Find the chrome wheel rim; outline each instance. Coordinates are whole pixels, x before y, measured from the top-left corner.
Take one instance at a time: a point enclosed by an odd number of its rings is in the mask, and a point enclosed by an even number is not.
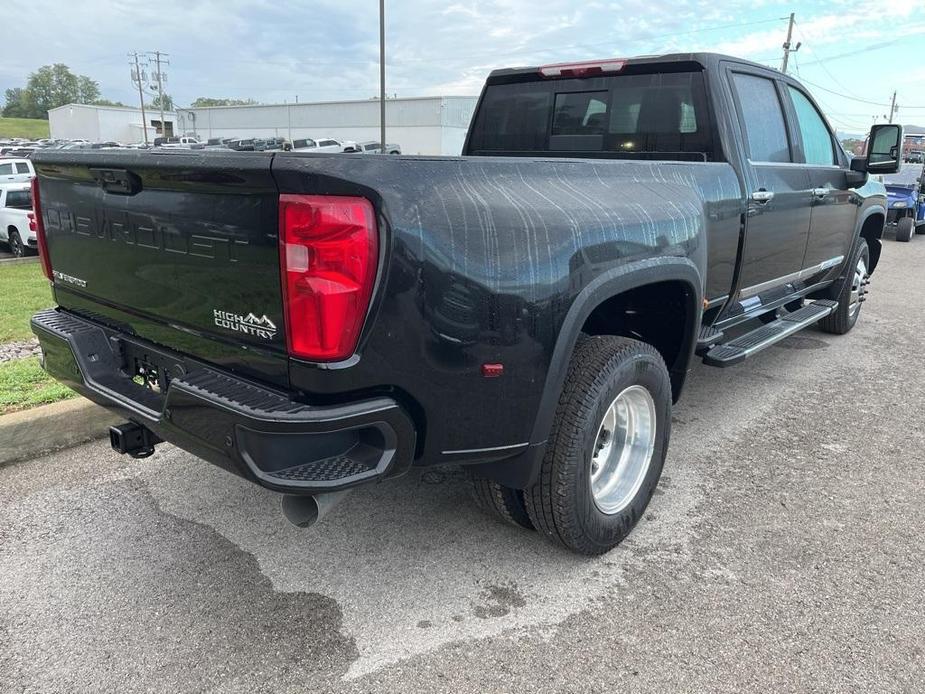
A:
[[[655,445],[657,417],[654,399],[646,388],[634,384],[618,394],[606,411],[595,438],[590,465],[590,483],[593,500],[600,511],[609,516],[618,513],[630,504],[640,489],[650,466]]]
[[[9,239],[9,244],[11,248],[11,252],[14,257],[23,257],[24,254],[22,244],[18,237],[11,235]]]
[[[849,316],[853,317],[858,313],[865,294],[865,285],[868,275],[866,261],[862,255],[859,259],[853,275],[851,289],[849,304]]]

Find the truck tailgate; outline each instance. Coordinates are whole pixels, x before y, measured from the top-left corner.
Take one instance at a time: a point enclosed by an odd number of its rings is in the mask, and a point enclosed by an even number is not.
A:
[[[137,152],[116,151],[46,152],[35,157],[56,299],[61,307],[82,313],[185,354],[286,384],[286,354],[278,250],[278,193],[270,172],[271,154],[188,151]]]

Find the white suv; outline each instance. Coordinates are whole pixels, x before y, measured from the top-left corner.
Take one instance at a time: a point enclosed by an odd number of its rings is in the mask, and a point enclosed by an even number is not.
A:
[[[29,183],[35,175],[34,169],[30,160],[26,159],[6,159],[0,158],[0,184],[13,183]]]

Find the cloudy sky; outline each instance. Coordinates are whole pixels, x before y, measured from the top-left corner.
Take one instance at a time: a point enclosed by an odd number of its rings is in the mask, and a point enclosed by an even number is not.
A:
[[[884,118],[893,89],[898,89],[901,121],[925,125],[925,20],[921,0],[830,0],[823,2],[648,0],[387,0],[388,92],[401,96],[477,93],[486,74],[493,68],[569,60],[693,50],[721,51],[779,67],[787,14],[796,12],[796,39],[804,44],[790,65],[805,80],[837,128],[849,132],[865,131],[876,117]],[[24,84],[29,73],[41,65],[60,62],[99,81],[104,97],[133,104],[138,100],[130,81],[126,52],[160,50],[169,54],[168,91],[181,106],[200,96],[252,98],[265,103],[369,98],[378,92],[378,0],[141,0],[34,0],[17,4],[14,23],[7,12],[4,57],[0,64],[0,90]]]

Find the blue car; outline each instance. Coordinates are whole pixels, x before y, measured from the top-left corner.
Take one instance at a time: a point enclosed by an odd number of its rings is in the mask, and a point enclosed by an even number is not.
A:
[[[884,183],[887,189],[889,209],[887,216],[887,226],[895,230],[897,241],[906,242],[910,241],[914,234],[925,234],[925,167],[919,164],[905,164],[900,172],[884,177]]]

